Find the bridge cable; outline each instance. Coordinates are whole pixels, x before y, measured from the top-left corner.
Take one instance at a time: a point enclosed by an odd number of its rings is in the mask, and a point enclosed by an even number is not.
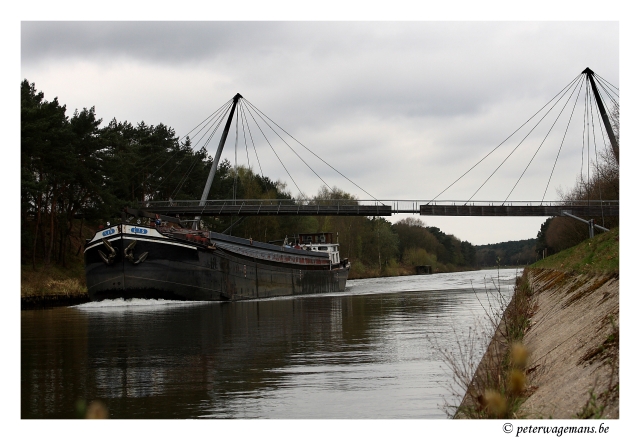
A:
[[[218,120],[217,124],[214,129],[206,140],[204,144],[204,147],[208,146],[219,127],[221,126],[223,121],[225,120],[227,115],[230,111],[232,104],[226,109],[227,110],[223,113],[222,113]],[[203,134],[203,135],[198,142],[200,142],[208,132],[208,131]]]
[[[617,100],[611,95],[605,86],[605,84],[597,78],[596,79],[598,83],[610,99],[613,107],[613,110],[610,109],[605,100],[603,100],[603,104],[607,110],[607,115],[611,121],[613,118],[614,111],[619,111],[619,104]],[[603,122],[601,114],[598,119],[600,123],[601,127],[602,132],[602,124]],[[605,146],[607,143],[603,136],[603,140]]]
[[[321,180],[326,187],[330,190],[331,188],[324,179],[322,179],[314,169],[303,159],[280,135],[280,134],[276,132],[266,120],[259,114],[258,114],[261,118],[266,124],[289,148],[317,177]]]
[[[253,107],[256,111],[261,113],[275,125],[279,128],[286,134],[317,158],[328,166],[336,172],[355,186],[364,192],[370,197],[374,200],[382,203],[368,192],[354,182],[346,176],[307,147],[299,141],[289,133],[281,127],[274,121],[254,106],[248,101],[246,102]]]
[[[233,98],[224,103],[220,108],[219,108],[201,122],[189,132],[185,135],[184,134],[183,138],[190,135],[189,134],[195,130],[201,125],[203,124],[208,125],[208,120],[214,118],[212,119],[217,119],[213,116],[215,115],[219,112],[225,107],[227,108],[224,112],[225,115],[227,113],[228,109],[232,104]],[[201,131],[203,130],[201,128],[196,135]]]
[[[608,85],[614,89],[619,91],[619,88],[609,82],[603,77],[594,72],[594,76],[608,84]]]
[[[591,102],[591,112],[592,126],[592,130],[594,141],[594,152],[596,164],[595,170],[597,174],[596,175],[596,180],[598,187],[600,203],[601,208],[602,224],[604,227],[604,214],[602,192],[602,184],[600,176],[600,168],[598,162],[598,157],[596,140],[595,129],[595,125],[593,121],[593,102]],[[599,117],[598,119],[600,123],[601,132],[602,132],[601,117],[598,112]],[[604,133],[602,133],[603,137],[603,143],[604,141]]]
[[[619,105],[618,104],[617,99],[613,97],[609,90],[602,81],[601,81],[597,78],[595,78],[596,82],[600,85],[600,89],[605,92],[614,105],[615,106]],[[619,97],[615,92],[617,98],[619,98]]]
[[[188,179],[188,178],[195,167],[199,160],[206,158],[206,150],[203,146],[197,153],[195,153],[186,171],[182,176],[178,183],[170,195],[170,200],[177,196],[184,185]],[[199,154],[203,154],[205,156],[202,158],[198,157]]]
[[[234,152],[235,153],[234,168],[234,172],[233,183],[231,187],[231,199],[235,202],[236,191],[237,179],[237,151],[238,131],[237,122],[238,120],[236,116],[236,132]],[[209,144],[212,137],[215,132],[221,126],[223,121],[227,119],[227,112],[225,112],[223,116],[219,121],[214,132],[212,134],[207,141],[207,145]],[[206,202],[202,208],[200,212],[200,216],[202,216],[204,211],[206,207]],[[230,103],[229,108],[233,105]],[[227,191],[227,198],[229,194]]]
[[[170,195],[170,199],[174,199],[179,193],[182,188],[187,181],[191,173],[195,169],[195,165],[200,161],[206,158],[206,150],[203,146],[201,149],[194,153],[193,157],[186,171],[182,176],[180,180]],[[199,157],[200,154],[203,157]]]
[[[138,189],[143,186],[145,182],[149,180],[180,152],[181,150],[179,147],[171,156],[150,175],[143,180],[143,181],[134,191]],[[220,112],[225,106],[229,107],[231,100],[229,100],[218,109],[209,116],[188,133],[183,136],[178,138],[178,142],[188,137],[191,132],[192,132],[207,121],[213,117],[215,117],[216,113]],[[158,191],[165,182],[167,182],[168,177],[179,168],[180,163],[178,163],[169,174],[165,177],[164,181],[159,184],[152,192],[153,193]],[[204,127],[198,131],[197,135]],[[198,142],[193,145],[196,146]],[[192,146],[192,152],[194,149]]]
[[[607,150],[606,148],[607,142],[604,133],[602,124],[603,124],[602,118],[600,116],[598,119],[600,127],[601,133],[602,139],[603,137],[603,143],[605,152],[606,154]],[[607,177],[603,174],[602,177],[610,183],[612,183],[612,181]],[[609,142],[610,148],[611,146]]]
[[[591,114],[591,124],[592,132],[594,143],[595,170],[596,174],[594,178],[598,187],[599,196],[601,208],[603,224],[604,227],[604,215],[602,203],[602,195],[601,182],[598,177],[599,173],[598,157],[597,148],[597,142],[595,132],[595,124],[593,118],[593,100],[590,100]]]
[[[598,171],[599,181],[604,180],[606,180],[610,185],[612,182],[607,175],[603,172],[601,172],[601,169],[597,163],[596,164]],[[603,141],[603,145],[605,145],[605,154],[606,152],[606,143],[603,126],[603,122],[601,117],[599,118],[598,118],[601,134]],[[602,210],[602,226],[605,226],[603,207]],[[602,195],[600,196],[601,200],[602,200]],[[619,200],[619,196],[618,194],[618,198]]]
[[[178,148],[163,164],[156,168],[156,170],[148,176],[143,177],[141,183],[134,188],[133,192],[134,192],[141,188],[145,187],[153,176],[172,159],[174,158],[176,154],[180,151],[179,146]],[[157,158],[154,158],[150,161],[152,162],[147,165],[150,167]],[[150,192],[150,194],[154,193],[157,189],[155,190]],[[143,196],[144,198],[144,193]]]
[[[162,185],[168,182],[168,178],[180,167],[182,161],[178,161],[175,166],[168,175],[165,176],[163,181],[159,183],[159,185],[151,192],[153,193],[158,192]],[[171,160],[179,153],[182,151],[179,147],[170,157],[147,178],[148,180],[152,177]],[[196,160],[197,160],[197,156],[194,156],[193,162],[188,169],[187,176],[189,175],[193,167]],[[220,111],[224,105],[223,106],[207,118],[208,119]],[[188,134],[178,139],[178,143],[182,139],[188,138]],[[194,147],[189,148],[194,152]],[[195,146],[197,145],[199,141],[196,141]],[[198,126],[203,124],[202,121]],[[201,131],[202,131],[202,128],[196,135]],[[195,130],[194,128],[190,133]]]
[[[199,151],[204,152],[206,158],[206,149],[216,131],[217,131],[229,110],[232,105],[229,100],[223,112],[221,112],[215,118],[211,120],[211,125],[202,135],[200,138],[195,140],[194,146],[198,145],[210,131],[213,127],[213,132],[211,134],[201,147]],[[174,190],[171,194],[171,199],[175,195],[177,195],[184,185],[199,159],[197,155],[194,155],[192,162]],[[207,124],[200,129],[195,135],[195,137],[210,124],[208,121]],[[214,114],[219,112],[219,108]],[[216,123],[215,128],[212,126]],[[192,129],[190,133],[194,131]],[[202,125],[203,123],[198,124]]]
[[[504,205],[526,172],[534,159],[559,119],[567,105],[570,101],[579,84],[581,89],[582,82],[576,85],[556,118],[550,128],[532,157],[519,178],[505,199],[502,205]]]
[[[134,193],[138,189],[146,185],[151,178],[162,168],[172,159],[173,159],[179,151],[179,147],[167,160],[159,166],[149,175],[144,177],[141,182],[134,190]],[[149,159],[146,166],[150,168],[160,158],[156,155],[152,155]],[[142,162],[147,162],[146,158]]]
[[[303,198],[308,198],[304,193],[299,187],[282,161],[271,144],[256,120],[248,106],[246,111],[251,115],[254,122],[260,131],[274,153],[285,170],[289,176]],[[248,101],[246,102],[251,105]],[[245,101],[247,100],[243,98]]]
[[[229,104],[216,118],[216,119],[211,121],[210,125],[207,129],[208,124],[200,129],[194,136],[193,139],[195,138],[194,145],[199,145],[203,140],[208,135],[201,148],[205,148],[208,146],[216,132],[222,123],[226,118],[226,116],[230,110],[232,104]],[[202,134],[199,139],[196,139],[197,135],[201,133],[206,127],[206,131]],[[210,130],[212,132],[209,134]]]
[[[539,113],[558,97],[563,91],[569,87],[579,78],[581,74],[575,78],[556,95],[550,100],[539,110],[498,145],[464,173],[457,179],[438,194],[429,201],[427,205],[434,201],[441,195],[454,185],[464,177],[471,171],[488,157],[506,142],[522,128],[528,123]]]
[[[238,172],[237,157],[238,135],[238,125],[239,119],[236,114],[236,133],[234,145],[234,169],[235,167],[234,175],[233,188],[232,199],[235,205],[237,190]]]
[[[544,191],[541,204],[546,196],[546,193],[550,184],[559,156],[562,148],[570,125],[573,117],[582,88],[586,81],[586,76],[584,81],[580,83],[580,89],[576,95],[576,99],[575,99],[571,114],[561,143],[552,168],[550,176]]]
[[[161,188],[169,182],[169,179],[173,174],[179,168],[182,163],[182,160],[177,160],[175,165],[172,170],[168,174],[161,177],[161,181],[158,184],[153,190],[152,193],[156,193],[160,191]],[[185,150],[181,150],[179,145],[177,151],[169,158],[172,159],[180,152],[186,152]],[[153,175],[156,172],[149,176],[149,180]],[[196,162],[193,159],[192,162]],[[156,170],[157,171],[160,169]]]
[[[610,87],[606,86],[608,82],[603,78],[597,75],[596,80],[600,85],[602,90],[604,91],[611,101],[613,109],[610,109],[605,100],[603,100],[603,104],[606,108],[609,119],[611,122],[613,119],[613,115],[616,114],[616,126],[619,127],[619,102],[609,91],[610,88],[612,93],[619,99],[619,94]],[[620,90],[617,87],[613,86],[618,90]]]
[[[142,181],[134,190],[134,192],[142,187],[158,172],[168,163],[175,158],[176,155],[181,152],[181,148],[177,148],[175,152],[168,158],[166,159],[164,163],[155,169],[150,175],[145,177]],[[176,164],[172,171],[165,177],[164,181],[159,184],[155,189],[151,191],[151,194],[158,191],[162,184],[167,181],[167,177],[171,175],[179,166],[181,164]],[[177,139],[178,143],[188,135],[182,137]],[[148,166],[150,166],[156,159],[155,157]]]
[[[229,104],[223,113],[221,113],[217,119],[217,124],[208,138],[203,145],[200,150],[202,152],[206,152],[206,148],[210,142],[212,138],[220,126],[225,117],[229,110],[232,104]],[[175,189],[171,196],[179,194],[178,193],[186,182],[190,174],[193,170],[199,158],[195,155],[191,164],[187,171]],[[196,141],[196,146],[204,138],[211,128],[209,128],[201,137],[200,139]],[[201,129],[196,135],[203,130]],[[213,126],[215,120],[211,125]]]
[[[602,99],[603,106],[606,108],[606,113],[610,120],[611,119],[612,113],[612,111],[607,104],[607,100]],[[617,105],[616,101],[602,85],[599,81],[598,82],[601,86],[601,90],[603,90],[609,97],[612,102],[613,105]]]
[[[511,156],[542,121],[550,112],[560,101],[568,91],[569,89],[565,87],[566,90],[564,92],[542,117],[509,154],[492,173],[472,195],[465,204],[469,202],[491,178]],[[577,77],[572,83],[572,84],[577,81]]]
[[[582,144],[581,157],[580,180],[582,191],[586,187],[584,183],[584,161],[585,139],[586,122],[587,118],[587,101],[588,87],[586,87],[584,96],[583,119],[583,123]]]
[[[249,131],[251,141],[257,161],[260,169],[260,174],[264,180],[264,176],[260,161],[258,156],[257,151],[250,127],[249,122],[246,117],[245,108],[244,103],[241,102],[245,99],[241,100],[240,99],[241,105],[241,112],[243,117],[246,122],[246,126],[248,131]]]
[[[250,171],[251,167],[247,144],[246,133],[244,125],[244,121],[242,118],[241,112],[241,108],[242,104],[240,103],[238,110],[240,121],[242,125],[243,140],[244,142],[246,155],[247,157],[247,166]]]
[[[591,179],[590,174],[590,139],[591,141],[589,129],[590,128],[589,115],[589,111],[593,109],[589,106],[586,113],[587,119],[587,127],[586,125],[587,133],[587,200],[590,206]],[[591,102],[591,91],[588,87],[586,96],[587,100],[584,105],[589,105]]]
[[[217,124],[208,138],[203,145],[200,150],[202,152],[206,152],[206,148],[210,142],[212,138],[220,126],[225,117],[229,110],[232,104],[230,104],[223,113],[221,113],[217,119],[213,121],[212,126],[217,120]],[[199,158],[195,154],[190,166],[172,193],[171,196],[177,195],[186,182],[190,174],[193,170]],[[201,137],[199,140],[197,140],[195,145],[197,145],[211,129],[210,127]],[[203,130],[201,129],[196,135]]]
[[[617,104],[619,97],[618,93],[609,87],[603,82],[599,79],[598,78],[594,78],[597,83],[600,87],[600,90],[604,92],[614,104]]]

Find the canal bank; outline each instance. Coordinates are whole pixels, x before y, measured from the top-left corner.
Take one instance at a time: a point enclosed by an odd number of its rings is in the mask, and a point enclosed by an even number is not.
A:
[[[75,305],[89,301],[84,274],[84,268],[82,260],[78,259],[77,261],[71,261],[66,268],[53,265],[42,265],[34,269],[31,265],[21,265],[21,293],[20,297],[21,305],[21,310],[25,310]]]
[[[26,296],[21,296],[21,310],[29,310],[56,307],[70,306],[82,304],[90,301],[87,292],[74,292],[72,293],[46,294]]]
[[[535,291],[532,300],[535,305],[535,312],[530,319],[530,326],[522,340],[529,353],[528,368],[531,372],[530,395],[519,409],[520,416],[532,418],[619,418],[619,274],[574,274],[548,269],[535,269],[529,272],[529,281]]]
[[[606,234],[602,234],[529,267],[518,282],[514,295],[479,365],[455,416],[459,418],[489,417],[512,418],[619,418],[619,233],[617,228]],[[514,330],[514,321],[519,321],[521,334]]]

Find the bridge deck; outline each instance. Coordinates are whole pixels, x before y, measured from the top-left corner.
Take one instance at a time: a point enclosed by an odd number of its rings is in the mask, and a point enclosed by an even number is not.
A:
[[[390,216],[393,214],[391,206],[344,205],[264,205],[238,204],[236,205],[202,206],[172,206],[154,207],[144,208],[156,213],[173,216],[253,216],[264,216],[281,215],[294,216],[298,215],[307,216],[320,215],[343,216]]]
[[[478,205],[420,205],[420,215],[439,216],[538,216],[543,217],[560,216],[564,210],[573,215],[581,217],[596,217],[603,216],[608,217],[619,216],[619,205],[607,205],[555,206],[529,205],[531,206],[514,206],[498,205],[494,206]]]
[[[565,204],[560,202],[464,202],[442,201],[425,203],[427,201],[376,201],[338,201],[328,200],[318,204],[312,201],[294,205],[291,201],[273,200],[244,200],[228,201],[207,201],[206,206],[200,206],[196,201],[152,202],[141,209],[162,215],[187,217],[200,216],[270,216],[274,215],[303,216],[323,215],[334,216],[390,216],[394,214],[418,214],[426,216],[536,216],[543,217],[560,216],[564,210],[573,215],[582,217],[619,216],[619,201],[569,202]]]

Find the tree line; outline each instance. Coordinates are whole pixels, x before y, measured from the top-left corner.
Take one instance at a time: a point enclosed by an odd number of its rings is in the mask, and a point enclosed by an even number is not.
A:
[[[493,244],[483,245],[476,247],[476,262],[479,267],[505,266],[523,266],[533,263],[537,260],[536,247],[536,238],[531,239],[511,241]]]
[[[202,180],[206,178],[207,166],[211,161],[204,151],[192,151],[188,139],[180,143],[173,129],[162,124],[150,126],[142,122],[136,125],[114,119],[103,127],[93,107],[75,111],[71,117],[67,116],[66,106],[59,103],[57,98],[47,102],[43,93],[25,79],[21,84],[21,234],[22,262],[30,261],[34,267],[39,262],[66,265],[71,239],[71,233],[79,218],[90,223],[109,218],[123,207],[137,200],[147,200],[155,198],[194,198]],[[161,164],[169,162],[172,166],[168,173],[161,176],[154,173]]]

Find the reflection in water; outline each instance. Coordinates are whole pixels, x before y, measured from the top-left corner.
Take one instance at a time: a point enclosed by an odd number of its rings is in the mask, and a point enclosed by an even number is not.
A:
[[[464,329],[475,324],[490,298],[485,293],[485,277],[496,277],[494,270],[463,273],[349,281],[346,293],[228,303],[171,302],[113,300],[67,308],[22,312],[22,418],[74,418],[74,403],[79,399],[104,401],[112,418],[186,418],[201,417],[278,418],[444,418],[444,413],[439,407],[448,393],[449,378],[430,340],[443,345],[455,343],[452,327]],[[501,291],[510,293],[515,271],[501,273]]]

